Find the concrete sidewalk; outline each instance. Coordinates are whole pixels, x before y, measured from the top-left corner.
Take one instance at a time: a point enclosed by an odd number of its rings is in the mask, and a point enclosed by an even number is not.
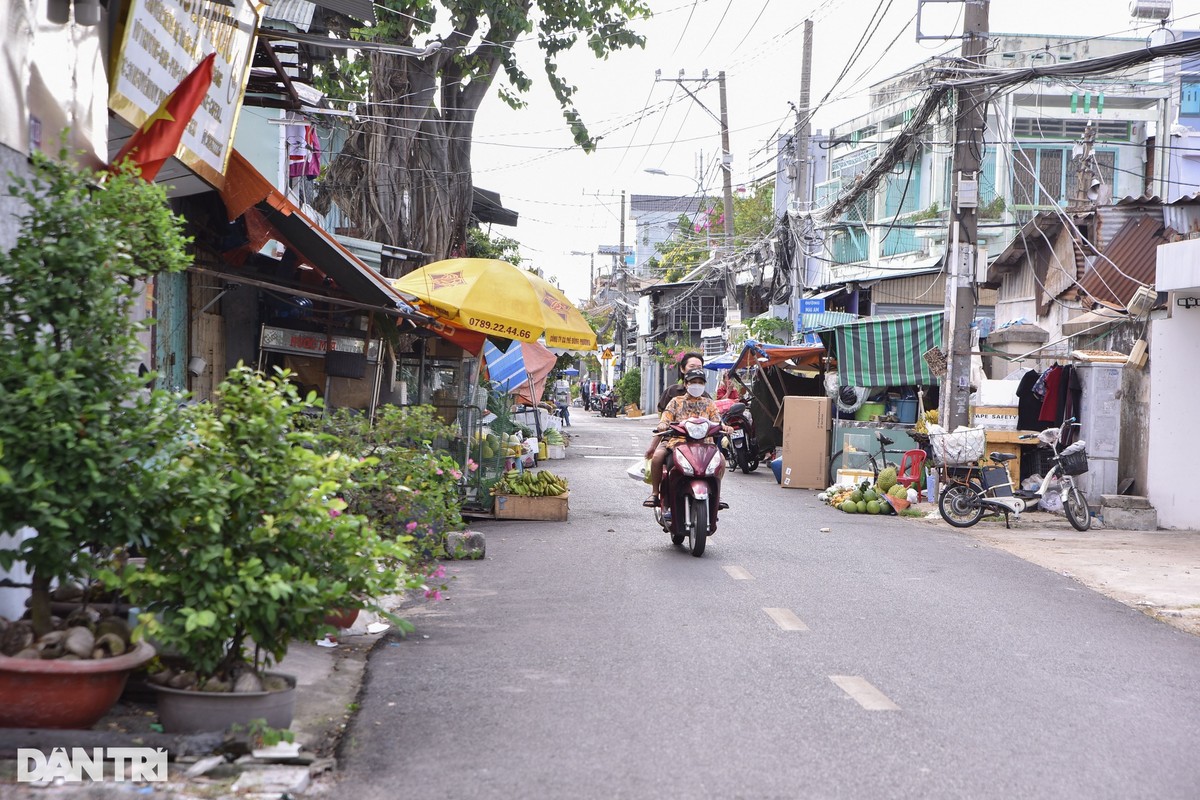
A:
[[[970,528],[955,531],[984,545],[1004,550],[1026,560],[1069,577],[1094,590],[1194,635],[1200,635],[1200,531],[1133,531],[1093,528],[1085,532],[1077,532],[1063,516],[1042,512],[1025,512],[1008,530],[1002,521],[985,520]],[[925,522],[953,531],[941,518],[934,504],[923,503],[914,507],[927,513]]]

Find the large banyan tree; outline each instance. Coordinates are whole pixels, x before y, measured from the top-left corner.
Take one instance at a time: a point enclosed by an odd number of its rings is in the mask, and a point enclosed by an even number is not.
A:
[[[377,26],[353,31],[357,39],[427,49],[423,57],[365,50],[326,76],[325,87],[347,97],[366,92],[367,104],[322,183],[324,202],[334,201],[355,223],[360,237],[422,251],[439,260],[463,252],[472,199],[471,144],[477,110],[503,71],[497,94],[514,109],[525,105],[522,95],[534,84],[512,48],[517,41],[535,35],[542,57],[542,67],[577,145],[589,152],[596,146],[572,100],[576,88],[558,74],[558,56],[582,41],[600,60],[620,49],[644,45],[644,39],[629,28],[630,20],[650,15],[643,0],[377,0]]]

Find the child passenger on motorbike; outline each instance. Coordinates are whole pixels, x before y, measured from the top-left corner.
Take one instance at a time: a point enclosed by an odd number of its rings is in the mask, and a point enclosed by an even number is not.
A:
[[[666,431],[671,424],[695,417],[705,418],[717,423],[721,421],[714,401],[705,394],[706,374],[700,368],[687,371],[684,375],[685,393],[672,397],[662,412],[656,432]],[[646,507],[656,507],[659,502],[659,493],[663,467],[668,451],[672,449],[679,443],[679,439],[665,436],[655,436],[658,443],[653,452],[650,469],[652,493],[642,504]],[[727,426],[722,426],[725,431],[732,430]]]

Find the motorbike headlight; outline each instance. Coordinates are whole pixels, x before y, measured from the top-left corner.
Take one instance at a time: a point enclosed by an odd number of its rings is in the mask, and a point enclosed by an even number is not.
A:
[[[676,454],[675,459],[676,463],[681,471],[686,475],[691,476],[695,476],[695,471],[689,460],[681,454]]]
[[[706,420],[689,420],[684,423],[684,427],[689,437],[693,439],[704,439],[708,434],[710,423]]]
[[[723,457],[719,451],[717,451],[708,463],[705,469],[705,475],[714,475],[721,466]]]

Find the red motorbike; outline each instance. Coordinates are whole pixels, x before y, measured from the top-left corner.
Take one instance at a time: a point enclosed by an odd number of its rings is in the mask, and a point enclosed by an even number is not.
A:
[[[672,449],[666,460],[660,490],[660,503],[655,509],[655,519],[670,536],[673,545],[681,545],[687,538],[691,554],[697,558],[703,554],[708,536],[716,530],[719,510],[729,507],[720,500],[720,485],[726,469],[725,459],[717,445],[705,440],[720,434],[721,424],[697,417],[671,424],[662,435],[685,440]]]

